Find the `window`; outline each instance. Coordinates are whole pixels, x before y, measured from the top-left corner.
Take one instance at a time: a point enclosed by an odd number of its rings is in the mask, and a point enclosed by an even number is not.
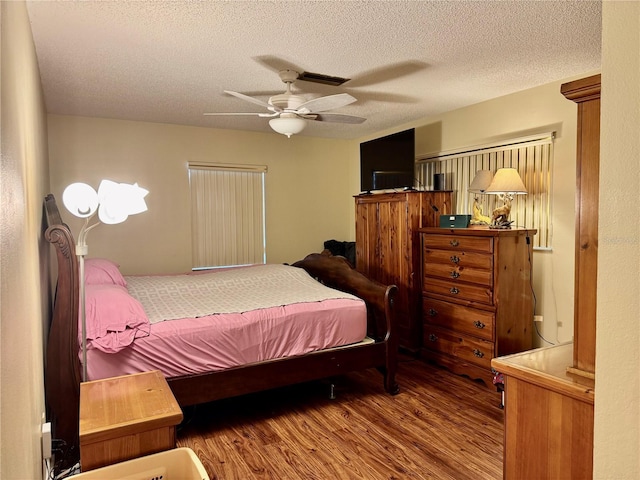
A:
[[[264,188],[267,166],[240,165],[203,164],[189,163],[189,176],[191,196],[192,252],[192,269],[262,263],[266,263],[265,216],[265,197]]]
[[[432,188],[433,175],[437,173],[445,173],[447,189],[453,190],[453,201],[456,213],[471,213],[474,195],[467,190],[477,171],[482,170],[489,170],[495,173],[499,168],[508,167],[517,169],[527,190],[528,195],[516,195],[512,203],[510,219],[514,221],[514,226],[538,229],[537,234],[533,237],[534,247],[540,249],[551,248],[551,180],[553,149],[553,133],[548,133],[477,148],[431,155],[416,159],[416,176],[420,185],[424,188]],[[489,215],[500,204],[496,195],[479,195],[485,214]]]

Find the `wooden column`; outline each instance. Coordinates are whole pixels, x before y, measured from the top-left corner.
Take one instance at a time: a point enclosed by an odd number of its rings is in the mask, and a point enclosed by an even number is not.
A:
[[[561,85],[561,92],[566,98],[578,104],[577,142],[576,225],[575,264],[574,329],[574,341],[573,364],[571,370],[575,373],[593,378],[595,373],[596,308],[597,304],[597,266],[598,232],[600,122],[600,102],[601,80],[600,74]]]

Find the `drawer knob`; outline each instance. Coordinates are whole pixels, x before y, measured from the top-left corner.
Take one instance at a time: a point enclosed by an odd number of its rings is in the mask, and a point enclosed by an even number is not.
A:
[[[458,241],[454,239],[455,240],[451,240],[450,243],[451,246],[456,247],[460,244],[459,243]]]
[[[459,293],[459,289],[455,288],[457,287],[453,287],[450,289],[450,293],[455,295]]]
[[[454,255],[450,257],[450,261],[456,264],[458,264],[460,260],[460,258]]]
[[[479,358],[483,358],[485,354],[478,349],[474,349],[473,352],[474,355]]]
[[[438,312],[435,309],[431,308],[430,308],[428,312],[429,316],[434,317],[436,316]]]
[[[458,278],[460,275],[460,273],[456,271],[453,271],[450,273],[450,277],[456,279],[454,278]]]
[[[479,321],[475,321],[474,324],[475,327],[479,329],[483,329],[485,326],[485,324],[483,322]]]
[[[434,334],[430,334],[428,338],[430,340],[428,341],[434,342],[438,340],[438,337]]]

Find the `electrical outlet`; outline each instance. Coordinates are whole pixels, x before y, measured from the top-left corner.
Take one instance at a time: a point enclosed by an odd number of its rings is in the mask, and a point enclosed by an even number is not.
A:
[[[543,322],[543,316],[541,315],[534,315],[534,321],[537,322]]]
[[[51,422],[47,422],[42,425],[42,455],[44,460],[50,459],[52,455],[52,445],[51,426]]]

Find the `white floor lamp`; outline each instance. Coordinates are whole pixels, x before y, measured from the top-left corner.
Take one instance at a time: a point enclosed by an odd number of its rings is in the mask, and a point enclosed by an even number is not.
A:
[[[145,212],[147,208],[144,198],[149,192],[135,184],[128,184],[118,183],[108,180],[102,180],[97,193],[91,186],[84,183],[72,183],[64,190],[62,199],[65,206],[72,214],[80,218],[84,218],[85,222],[80,231],[76,245],[76,254],[79,264],[79,293],[82,333],[83,372],[82,376],[83,382],[87,381],[86,336],[85,283],[84,268],[84,260],[88,252],[86,238],[89,231],[101,223],[110,224],[123,223],[130,215]],[[99,221],[89,224],[97,210]]]

